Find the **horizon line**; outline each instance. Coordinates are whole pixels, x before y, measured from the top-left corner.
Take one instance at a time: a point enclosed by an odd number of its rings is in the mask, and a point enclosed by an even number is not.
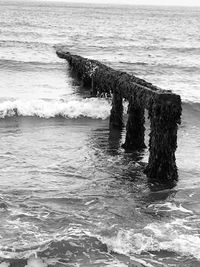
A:
[[[62,0],[56,1],[58,0],[30,0],[28,4],[26,0],[3,0],[0,4],[1,6],[1,3],[5,3],[6,4],[19,2],[24,3],[28,5],[30,3],[41,3],[46,4],[50,3],[61,4],[67,4],[82,5],[86,4],[93,5],[99,5],[118,6],[137,6],[162,7],[189,7],[187,8],[193,7],[200,8],[200,5],[182,5],[176,4],[178,5],[162,4],[157,4],[151,3],[153,4],[146,4],[144,3],[140,4],[130,3],[107,3],[99,2],[95,3],[90,1],[78,2],[80,1],[75,2]]]

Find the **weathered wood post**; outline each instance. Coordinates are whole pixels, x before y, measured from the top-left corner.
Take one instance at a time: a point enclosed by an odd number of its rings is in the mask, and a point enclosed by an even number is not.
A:
[[[144,114],[145,110],[143,105],[139,104],[134,94],[130,97],[128,109],[128,119],[126,127],[126,136],[125,143],[121,146],[125,149],[138,150],[144,149],[146,147],[144,142],[145,128],[144,126],[145,120]]]
[[[180,124],[181,112],[182,112],[180,96],[172,94],[160,94],[152,100],[149,109],[150,129],[151,127],[149,146],[149,152],[150,152],[148,165],[145,171],[148,177],[152,180],[164,181],[168,181],[177,180],[178,176],[176,162],[175,157],[175,153],[177,146],[177,136],[178,124]]]
[[[113,91],[112,102],[112,107],[110,117],[110,127],[119,128],[117,129],[122,129],[123,125],[123,99],[122,94],[116,87]]]
[[[91,87],[93,95],[100,95],[106,93],[109,95],[112,91],[113,96],[112,101],[112,106],[110,118],[110,126],[120,130],[123,125],[123,99],[129,100],[128,119],[126,127],[127,132],[125,142],[123,147],[128,150],[140,150],[145,147],[144,140],[144,110],[147,108],[150,120],[150,124],[149,159],[145,172],[150,181],[168,181],[177,180],[178,175],[175,157],[175,153],[177,146],[177,131],[181,116],[181,99],[179,95],[174,94],[170,91],[163,90],[145,81],[127,73],[114,70],[95,60],[91,60],[75,55],[70,54],[62,47],[57,49],[57,55],[61,58],[66,59],[69,63],[70,67],[78,74],[77,76],[82,80],[84,84]]]

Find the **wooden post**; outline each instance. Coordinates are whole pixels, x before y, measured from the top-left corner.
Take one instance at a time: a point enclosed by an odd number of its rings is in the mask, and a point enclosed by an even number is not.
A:
[[[145,128],[144,125],[145,121],[144,114],[144,108],[143,106],[138,104],[134,97],[135,96],[131,96],[129,103],[128,110],[128,119],[126,127],[126,136],[125,143],[121,146],[125,149],[132,150],[140,150],[145,148],[146,147],[144,141]]]
[[[144,139],[144,108],[148,110],[149,114],[151,131],[149,145],[149,161],[145,171],[149,180],[154,180],[158,182],[177,180],[178,176],[175,158],[175,151],[177,147],[177,131],[181,116],[181,100],[180,96],[175,94],[170,91],[163,90],[144,80],[121,71],[117,71],[95,60],[90,60],[80,56],[70,54],[65,47],[59,47],[56,52],[59,57],[68,60],[70,67],[79,75],[77,75],[83,82],[85,86],[89,86],[93,96],[103,93],[109,94],[113,93],[111,114],[110,117],[110,126],[121,130],[123,126],[123,99],[129,99],[128,120],[126,128],[127,130],[125,142],[123,146],[125,149],[138,150],[145,148]]]
[[[110,118],[110,127],[119,128],[117,129],[122,129],[123,125],[123,100],[121,92],[119,90],[115,89],[113,92],[112,101],[112,106]]]
[[[150,126],[151,128],[149,146],[149,152],[150,152],[148,165],[145,172],[149,178],[153,181],[167,182],[168,181],[177,180],[178,176],[175,156],[175,152],[177,147],[177,134],[178,124],[180,123],[181,109],[181,101],[179,96],[173,97],[166,95],[161,95],[161,99],[155,98],[149,110]]]

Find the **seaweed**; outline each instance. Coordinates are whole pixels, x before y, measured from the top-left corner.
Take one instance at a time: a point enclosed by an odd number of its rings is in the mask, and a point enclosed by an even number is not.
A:
[[[144,123],[145,121],[144,112],[147,108],[150,121],[149,159],[148,164],[145,170],[146,175],[152,180],[158,181],[173,181],[178,179],[177,167],[176,164],[175,153],[177,146],[177,134],[178,126],[181,122],[181,117],[182,109],[180,96],[168,90],[164,90],[144,80],[124,72],[115,70],[95,60],[90,60],[83,57],[71,54],[62,47],[55,51],[59,57],[67,60],[72,70],[83,84],[91,89],[91,96],[112,95],[112,106],[110,120],[110,127],[122,129],[123,125],[123,98],[129,102],[128,115],[128,119],[126,127],[126,138],[122,148],[130,150],[140,150],[145,148],[144,137],[145,130]]]

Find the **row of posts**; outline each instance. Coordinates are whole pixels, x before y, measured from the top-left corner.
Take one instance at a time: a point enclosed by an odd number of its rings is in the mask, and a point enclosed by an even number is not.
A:
[[[169,95],[161,95],[160,99],[164,101],[159,101],[159,98],[152,102],[148,109],[148,116],[150,120],[149,158],[149,160],[145,172],[149,178],[153,181],[172,183],[178,179],[178,175],[175,156],[175,152],[177,147],[177,134],[178,124],[180,123],[181,111],[181,101],[179,96],[175,95],[175,101],[168,101]],[[128,118],[126,126],[126,134],[125,143],[122,145],[125,150],[142,150],[146,147],[144,142],[145,136],[145,106],[142,104],[137,102],[137,98],[132,94],[129,99],[128,112]],[[123,97],[119,90],[113,92],[111,115],[110,116],[110,126],[121,130],[124,125],[123,120]],[[171,95],[172,100],[174,95]]]
[[[145,86],[140,86],[141,80],[135,77],[135,85],[131,88],[131,78],[125,73],[114,71],[113,69],[109,68],[97,61],[91,60],[71,54],[61,47],[62,48],[56,50],[59,57],[67,60],[71,68],[77,75],[84,85],[91,87],[92,95],[97,95],[97,92],[105,89],[106,88],[113,91],[112,106],[110,118],[110,126],[121,130],[123,126],[123,99],[125,91],[126,91],[125,98],[129,101],[128,112],[128,119],[126,127],[126,137],[123,146],[125,150],[134,150],[138,151],[142,150],[146,147],[144,141],[145,133],[145,129],[144,125],[145,121],[145,109],[147,109],[150,122],[149,155],[149,160],[145,172],[149,178],[153,181],[172,183],[178,179],[178,175],[175,156],[175,152],[177,147],[177,135],[178,125],[181,121],[181,115],[182,109],[180,96],[168,91],[161,90],[144,81],[141,82]],[[113,82],[109,88],[107,88],[110,80],[120,79],[120,77],[124,79],[125,84],[130,88],[127,90],[126,85],[120,88],[119,85],[117,89]]]

